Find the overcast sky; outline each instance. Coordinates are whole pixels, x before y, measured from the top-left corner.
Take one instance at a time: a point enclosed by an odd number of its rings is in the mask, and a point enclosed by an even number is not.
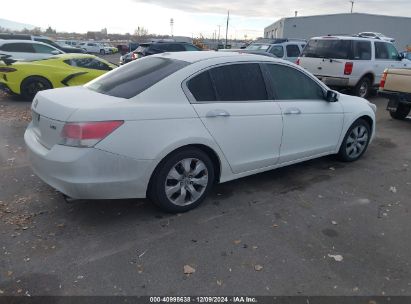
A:
[[[294,16],[294,12],[298,11],[300,16],[349,12],[351,5],[348,0],[258,0],[251,1],[241,0],[123,0],[112,1],[92,0],[71,0],[63,3],[57,0],[4,0],[0,14],[0,18],[2,18],[46,28],[51,26],[59,31],[74,31],[79,32],[96,31],[106,27],[110,33],[132,33],[138,26],[147,28],[150,33],[163,34],[170,34],[170,18],[175,19],[174,34],[184,36],[197,36],[201,34],[211,37],[214,31],[218,31],[218,25],[221,25],[221,36],[225,30],[225,21],[227,10],[231,12],[231,20],[229,34],[230,38],[242,38],[246,35],[252,38],[263,35],[263,28],[280,18]],[[411,0],[357,0],[354,7],[354,12],[404,16],[411,16]]]

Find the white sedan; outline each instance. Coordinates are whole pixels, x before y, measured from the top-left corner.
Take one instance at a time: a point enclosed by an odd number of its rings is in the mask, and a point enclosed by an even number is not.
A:
[[[198,206],[204,199],[214,183],[220,183],[330,154],[338,154],[343,161],[355,161],[363,155],[375,133],[375,106],[364,99],[340,94],[331,90],[305,70],[289,62],[259,55],[215,52],[183,52],[159,54],[143,58],[109,72],[84,86],[50,90],[38,93],[32,105],[33,119],[24,134],[34,172],[44,181],[69,197],[76,199],[97,199],[148,198],[165,210],[171,212],[183,212]]]

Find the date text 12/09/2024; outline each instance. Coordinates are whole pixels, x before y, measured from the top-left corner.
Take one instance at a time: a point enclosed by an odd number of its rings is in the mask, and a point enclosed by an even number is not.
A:
[[[150,297],[150,303],[258,303],[257,299],[253,297],[242,296],[224,297],[214,297],[210,296],[204,297],[199,296],[197,297]]]

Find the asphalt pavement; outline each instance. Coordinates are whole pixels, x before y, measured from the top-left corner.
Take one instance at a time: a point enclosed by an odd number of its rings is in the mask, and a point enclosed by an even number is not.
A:
[[[370,100],[378,105],[377,137],[361,160],[355,163],[341,163],[331,156],[218,185],[200,207],[186,214],[172,215],[163,213],[146,200],[94,201],[83,201],[67,204],[60,194],[42,182],[34,175],[27,162],[23,133],[30,119],[30,103],[3,95],[0,102],[0,295],[296,295],[411,295],[410,237],[411,233],[410,209],[411,205],[411,119],[404,121],[392,120],[385,110],[386,100],[374,97]]]

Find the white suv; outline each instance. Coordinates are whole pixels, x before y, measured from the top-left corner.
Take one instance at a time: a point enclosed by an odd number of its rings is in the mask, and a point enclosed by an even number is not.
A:
[[[354,94],[364,98],[368,96],[373,88],[378,86],[382,75],[386,68],[398,68],[411,67],[411,61],[403,58],[392,43],[378,39],[349,36],[327,36],[323,37],[315,37],[310,40],[297,61],[298,64],[312,73],[327,85],[337,89],[348,88],[353,89]]]
[[[111,52],[110,48],[100,43],[91,41],[92,42],[81,42],[79,45],[80,48],[84,50],[88,53],[98,53],[103,55],[108,54],[112,53]]]

